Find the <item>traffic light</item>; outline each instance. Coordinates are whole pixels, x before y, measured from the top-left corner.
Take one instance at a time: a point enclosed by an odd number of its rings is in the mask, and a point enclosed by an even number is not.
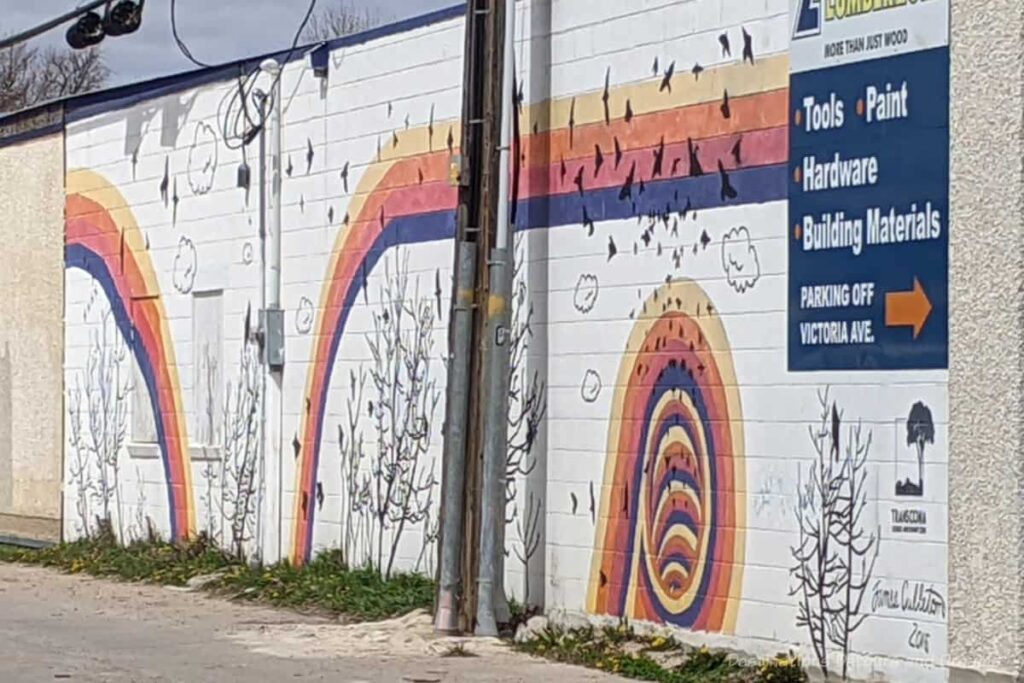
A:
[[[95,11],[84,12],[67,31],[66,38],[68,45],[74,49],[84,49],[97,45],[107,36],[120,36],[135,32],[141,25],[143,7],[145,0],[120,0],[115,3],[110,0],[102,17]]]

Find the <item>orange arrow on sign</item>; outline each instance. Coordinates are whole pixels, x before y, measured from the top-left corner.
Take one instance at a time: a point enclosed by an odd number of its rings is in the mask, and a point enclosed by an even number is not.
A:
[[[890,292],[886,294],[885,307],[885,324],[889,327],[901,327],[908,326],[913,328],[913,336],[916,340],[932,310],[932,305],[918,279],[915,276],[913,290],[904,292]]]

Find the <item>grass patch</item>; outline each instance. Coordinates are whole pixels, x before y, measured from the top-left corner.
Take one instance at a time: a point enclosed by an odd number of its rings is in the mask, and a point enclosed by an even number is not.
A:
[[[122,547],[108,537],[103,536],[37,550],[0,546],[0,561],[17,562],[59,569],[64,572],[183,587],[193,577],[218,574],[202,589],[233,598],[301,610],[326,611],[356,621],[370,621],[395,617],[419,608],[430,609],[434,594],[434,583],[429,578],[412,574],[396,574],[386,581],[373,569],[352,569],[345,564],[338,553],[324,553],[300,568],[284,562],[269,566],[250,566],[226,555],[203,537],[181,545],[154,540],[135,542]]]
[[[755,665],[744,664],[723,652],[717,652],[704,648],[692,648],[667,637],[639,635],[627,624],[597,630],[592,627],[568,630],[550,626],[530,639],[514,646],[521,651],[556,661],[589,667],[639,680],[663,683],[804,683],[808,680],[799,657],[782,654]]]

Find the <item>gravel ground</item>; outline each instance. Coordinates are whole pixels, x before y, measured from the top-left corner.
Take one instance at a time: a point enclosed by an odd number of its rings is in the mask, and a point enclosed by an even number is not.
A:
[[[292,680],[343,683],[423,683],[553,681],[572,683],[625,680],[595,672],[546,662],[510,652],[501,642],[484,639],[436,639],[432,636],[429,616],[421,613],[377,624],[350,626],[284,611],[238,604],[182,590],[64,575],[36,567],[0,565],[0,674],[4,683],[36,683],[55,680],[103,683],[150,682],[212,682],[279,683]],[[461,642],[474,657],[442,657],[454,645]]]

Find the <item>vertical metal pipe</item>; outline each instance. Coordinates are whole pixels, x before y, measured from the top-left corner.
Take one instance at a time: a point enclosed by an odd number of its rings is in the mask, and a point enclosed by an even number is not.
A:
[[[267,243],[268,275],[266,283],[266,308],[272,310],[280,309],[281,271],[281,189],[282,185],[281,170],[281,128],[282,124],[281,79],[282,66],[272,59],[268,59],[261,63],[261,69],[272,78],[271,105],[269,116],[267,120],[271,162],[271,183],[270,200],[267,230]]]
[[[505,489],[508,418],[508,396],[510,373],[509,343],[512,255],[510,245],[511,227],[509,223],[510,151],[512,135],[514,57],[514,0],[505,0],[501,120],[500,125],[499,172],[495,241],[489,264],[490,292],[486,314],[486,335],[484,340],[486,396],[485,408],[484,457],[482,492],[480,564],[478,583],[477,635],[498,636],[497,621],[509,618],[500,569],[502,529],[505,523]]]
[[[450,355],[443,481],[442,486],[443,523],[438,604],[435,619],[435,630],[441,633],[454,633],[459,631],[458,606],[461,593],[462,516],[464,501],[464,479],[469,398],[469,381],[473,324],[474,285],[476,277],[476,245],[462,240],[457,246],[459,270],[457,274],[452,326],[452,338],[454,346]]]
[[[261,126],[259,134],[259,220],[261,288],[260,295],[260,312],[266,309],[266,291],[267,265],[266,246],[267,224],[267,201],[266,126]],[[267,450],[266,445],[266,427],[267,411],[266,407],[267,383],[267,371],[262,371],[261,376],[260,399],[260,472],[262,501],[257,519],[261,529],[258,535],[260,561],[266,560],[266,549],[269,545],[264,526],[265,507],[268,497],[267,486],[266,463]],[[265,120],[267,115],[267,95],[260,102],[260,120]],[[248,344],[251,339],[244,339],[243,345]],[[255,331],[250,330],[250,336]]]

